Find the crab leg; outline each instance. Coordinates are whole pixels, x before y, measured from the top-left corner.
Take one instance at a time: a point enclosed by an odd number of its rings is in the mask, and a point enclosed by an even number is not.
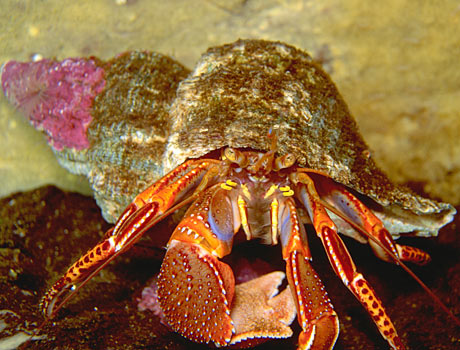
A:
[[[326,250],[327,255],[332,266],[336,273],[350,290],[366,309],[377,326],[381,334],[393,349],[401,350],[405,348],[384,308],[383,304],[371,286],[363,276],[362,274],[358,273],[353,261],[345,245],[338,234],[337,229],[335,225],[328,215],[325,209],[320,203],[320,198],[310,177],[305,174],[298,174],[297,181],[302,184],[299,189],[299,198],[303,203],[308,211],[317,234],[320,238]]]
[[[168,210],[178,203],[198,186],[206,186],[201,182],[210,180],[204,175],[219,161],[211,160],[190,160],[172,171],[137,196],[120,217],[114,227],[107,232],[104,239],[73,264],[67,271],[48,291],[42,299],[41,308],[46,315],[51,318],[60,307],[82,286],[115,257],[126,250],[139,240],[144,232],[166,216]]]
[[[283,249],[283,257],[287,265],[286,269],[288,280],[297,308],[298,321],[302,328],[302,332],[299,336],[299,349],[325,350],[333,348],[339,333],[339,322],[323,284],[311,265],[312,258],[309,250],[304,227],[299,221],[294,202],[291,198],[285,200],[280,211],[279,221],[281,241]]]
[[[338,210],[351,221],[361,227],[367,232],[374,237],[384,246],[396,256],[402,260],[422,265],[426,264],[431,260],[429,255],[424,251],[414,247],[396,244],[391,235],[378,218],[360,201],[352,194],[341,186],[328,179],[323,179],[326,181],[319,181],[318,186],[321,198]],[[369,243],[376,256],[387,262],[394,262],[394,260],[382,247],[372,240],[369,240]]]

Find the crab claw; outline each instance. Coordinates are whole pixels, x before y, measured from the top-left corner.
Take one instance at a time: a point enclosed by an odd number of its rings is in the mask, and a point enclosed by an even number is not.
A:
[[[230,306],[233,298],[235,285],[233,273],[229,266],[219,260],[197,244],[172,240],[162,264],[158,281],[158,293],[160,305],[163,311],[168,324],[177,332],[193,341],[208,343],[212,341],[219,347],[228,345],[235,330],[230,314]]]
[[[196,342],[208,343],[212,341],[217,347],[228,346],[239,348],[257,345],[271,338],[287,338],[293,335],[289,325],[295,319],[296,307],[289,288],[278,294],[278,288],[286,275],[282,272],[273,272],[241,284],[235,287],[233,272],[228,265],[220,261],[197,244],[173,240],[170,245],[163,262],[158,280],[158,294],[160,306],[164,313],[165,320],[175,331]]]
[[[285,278],[285,273],[279,271],[275,271],[236,286],[234,300],[232,306],[231,315],[235,328],[235,334],[229,344],[235,347],[251,347],[261,343],[271,338],[288,338],[292,336],[293,332],[289,326],[293,321],[296,315],[296,306],[289,287],[288,287],[278,294],[278,288]]]

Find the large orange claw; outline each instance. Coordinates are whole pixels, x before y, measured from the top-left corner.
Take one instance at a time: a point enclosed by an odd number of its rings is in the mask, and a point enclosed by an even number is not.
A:
[[[186,243],[174,240],[170,244],[162,265],[158,281],[158,293],[160,305],[170,326],[177,332],[194,341],[208,343],[212,341],[218,347],[228,345],[235,330],[230,316],[230,307],[234,292],[234,279],[233,272],[227,264],[221,262],[198,245],[193,243]]]
[[[289,288],[278,294],[278,288],[286,275],[282,272],[273,272],[236,286],[232,272],[228,265],[219,261],[196,244],[172,241],[163,262],[158,281],[158,294],[160,306],[167,322],[173,330],[194,341],[208,343],[213,342],[217,347],[228,346],[235,348],[243,348],[256,345],[274,338],[286,338],[292,336],[291,324],[296,314],[296,308]]]

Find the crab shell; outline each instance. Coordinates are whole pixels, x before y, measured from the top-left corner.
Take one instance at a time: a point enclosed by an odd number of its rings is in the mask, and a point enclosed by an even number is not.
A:
[[[164,169],[172,169],[187,159],[200,157],[214,150],[227,146],[269,151],[271,142],[266,136],[270,129],[275,129],[278,140],[277,148],[279,155],[293,152],[302,166],[324,172],[334,180],[373,200],[367,202],[395,238],[400,233],[411,232],[421,236],[436,235],[439,228],[452,220],[455,210],[451,205],[434,201],[418,196],[405,187],[394,185],[376,165],[369,149],[359,132],[346,104],[328,74],[304,52],[284,43],[256,40],[241,40],[234,43],[210,49],[200,60],[192,74],[179,85],[176,98],[170,112],[172,127],[163,162]],[[347,224],[342,224],[341,231],[348,231]]]
[[[451,205],[423,198],[406,188],[393,184],[375,164],[368,147],[359,133],[357,126],[339,92],[327,73],[304,52],[283,43],[258,40],[240,40],[234,43],[209,49],[201,58],[192,73],[167,56],[146,52],[128,52],[106,62],[94,58],[81,59],[94,65],[95,71],[104,70],[103,92],[96,91],[90,111],[91,122],[83,128],[90,146],[86,148],[59,145],[48,132],[49,141],[61,164],[72,172],[88,176],[97,201],[107,221],[113,222],[139,192],[188,159],[199,158],[227,146],[264,151],[270,150],[270,141],[267,135],[271,129],[277,136],[277,154],[294,153],[300,165],[323,172],[336,181],[355,191],[384,223],[395,239],[401,232],[425,236],[436,235],[440,227],[452,220],[455,210]],[[9,99],[20,108],[21,94],[32,84],[26,69],[21,69],[22,76],[14,76],[12,67],[7,64],[2,71],[3,88]],[[343,233],[351,232],[351,228],[339,218],[332,215]],[[29,63],[30,70],[37,75],[37,63]]]

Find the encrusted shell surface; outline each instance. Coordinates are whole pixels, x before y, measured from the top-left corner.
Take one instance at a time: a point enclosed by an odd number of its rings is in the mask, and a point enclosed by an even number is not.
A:
[[[128,52],[106,62],[93,58],[79,60],[104,71],[103,80],[96,82],[105,88],[94,97],[90,113],[91,121],[85,126],[89,147],[80,149],[66,147],[54,148],[52,136],[50,142],[61,164],[72,172],[88,176],[97,201],[107,221],[113,222],[138,193],[187,159],[202,157],[211,152],[229,146],[265,151],[269,149],[270,141],[267,135],[270,129],[276,130],[278,154],[294,153],[302,166],[322,171],[334,179],[370,199],[365,202],[381,219],[395,237],[400,233],[413,232],[419,235],[435,235],[441,227],[452,220],[455,210],[451,205],[423,198],[403,187],[394,185],[375,164],[368,147],[362,138],[348,108],[327,73],[304,52],[286,44],[259,40],[241,40],[234,43],[209,49],[202,57],[192,73],[179,63],[164,55],[146,52]],[[2,82],[5,93],[12,102],[21,107],[19,102],[41,93],[39,89],[45,86],[44,100],[38,99],[38,107],[47,106],[62,94],[58,86],[50,86],[52,74],[47,69],[49,61],[24,64],[8,63],[2,73]],[[43,84],[31,84],[33,75],[38,69],[44,69],[42,77]],[[82,87],[94,81],[77,81]],[[50,92],[55,93],[52,100],[46,99]],[[57,101],[68,106],[74,105],[67,101]],[[60,115],[44,115],[52,120]],[[59,67],[64,62],[52,62]]]
[[[88,176],[95,198],[102,210],[105,219],[113,223],[135,196],[166,173],[161,165],[170,128],[169,108],[174,99],[179,82],[191,72],[167,56],[149,52],[129,52],[120,55],[111,61],[98,63],[105,69],[105,90],[95,98],[91,113],[93,120],[89,125],[87,133],[91,147],[82,151],[68,148],[61,152],[54,150],[61,164],[73,172]]]
[[[371,152],[359,133],[356,124],[340,94],[328,75],[309,55],[293,47],[282,43],[257,40],[240,40],[235,43],[210,49],[200,60],[192,74],[180,84],[175,101],[170,113],[173,124],[164,160],[164,168],[171,169],[189,158],[200,157],[213,150],[228,146],[235,147],[248,147],[259,150],[269,150],[270,141],[266,136],[270,127],[277,130],[279,154],[294,153],[301,165],[325,172],[333,179],[371,198],[380,205],[375,210],[393,234],[415,230],[420,235],[436,234],[438,228],[451,221],[455,211],[451,205],[437,202],[423,198],[402,187],[394,185],[376,165],[371,156]]]

